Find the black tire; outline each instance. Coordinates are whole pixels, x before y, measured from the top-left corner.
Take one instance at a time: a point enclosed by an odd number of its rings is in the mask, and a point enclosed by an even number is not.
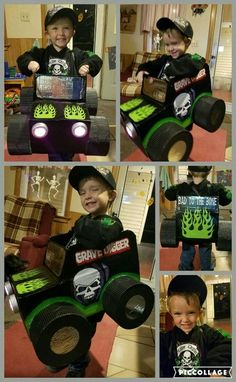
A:
[[[38,315],[34,318],[30,327],[30,338],[32,342],[36,353],[41,362],[48,365],[55,366],[67,365],[71,362],[78,360],[80,356],[86,353],[90,346],[92,333],[90,324],[86,318],[81,315],[76,307],[68,304],[53,304],[38,313]],[[65,340],[62,340],[63,336]]]
[[[108,154],[110,146],[110,133],[109,124],[107,118],[103,117],[99,117],[91,116],[91,126],[89,138],[87,146],[86,155],[91,155],[104,156]]]
[[[124,328],[129,329],[135,328],[143,324],[150,314],[153,308],[154,302],[154,295],[151,288],[145,284],[136,281],[126,276],[122,276],[114,280],[108,285],[104,292],[103,299],[103,304],[105,312],[119,325]]]
[[[90,115],[96,116],[95,115],[97,114],[98,102],[98,98],[96,90],[92,88],[87,88],[86,93],[86,105]]]
[[[225,104],[223,100],[219,99],[209,96],[202,96],[196,104],[193,111],[193,119],[194,123],[206,130],[210,132],[216,131],[221,125],[223,121],[225,114]]]
[[[163,248],[164,247],[178,247],[179,242],[177,239],[177,229],[176,220],[174,219],[163,219],[160,230],[160,242]]]
[[[33,87],[23,87],[21,88],[20,99],[20,112],[23,114],[29,114],[31,113],[32,105],[34,97],[34,91]]]
[[[218,235],[216,245],[217,250],[222,251],[227,251],[231,252],[232,248],[232,225],[231,221],[225,221],[219,220],[218,231]]]
[[[9,120],[7,134],[7,141],[8,151],[10,155],[22,155],[32,154],[30,138],[29,127],[29,117],[26,115],[13,115]]]
[[[150,138],[147,145],[146,151],[151,160],[156,161],[182,161],[187,160],[192,149],[193,143],[193,139],[191,133],[185,129],[173,122],[165,123],[156,130]]]

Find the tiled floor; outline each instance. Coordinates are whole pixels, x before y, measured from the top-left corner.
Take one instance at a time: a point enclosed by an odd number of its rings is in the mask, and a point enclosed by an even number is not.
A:
[[[114,378],[139,378],[155,377],[155,332],[153,328],[149,326],[142,326],[132,330],[126,330],[119,327],[117,332],[109,362],[107,377]]]

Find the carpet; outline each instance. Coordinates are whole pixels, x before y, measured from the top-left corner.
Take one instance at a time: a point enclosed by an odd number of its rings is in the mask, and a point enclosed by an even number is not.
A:
[[[4,150],[4,160],[8,162],[18,161],[25,162],[43,162],[48,161],[48,155],[46,154],[41,154],[21,155],[9,155],[7,148],[7,146],[5,143]],[[76,161],[87,161],[87,159],[86,155],[82,154],[75,154],[73,158],[73,162]]]
[[[177,248],[173,248],[161,247],[160,250],[160,270],[163,271],[174,271],[178,270],[178,267],[182,250],[182,245],[181,242]],[[194,257],[193,266],[194,264],[194,270],[199,270],[200,268],[200,257],[198,249],[198,247],[196,247],[196,253]]]
[[[191,132],[193,137],[193,147],[188,161],[205,161],[209,162],[214,161],[224,161],[225,159],[226,142],[227,138],[227,133],[224,129],[220,128],[215,133],[210,133],[203,129],[193,124],[193,128]],[[123,160],[126,161],[139,161],[137,162],[146,161],[151,161],[140,149],[136,149]]]
[[[67,368],[57,373],[50,373],[37,357],[23,325],[22,321],[18,321],[9,328],[5,330],[5,377],[41,377],[64,378],[67,372]],[[114,341],[118,325],[112,320],[109,316],[105,315],[102,321],[98,323],[96,333],[92,341],[90,352],[91,361],[86,371],[86,377],[106,377],[108,364]]]

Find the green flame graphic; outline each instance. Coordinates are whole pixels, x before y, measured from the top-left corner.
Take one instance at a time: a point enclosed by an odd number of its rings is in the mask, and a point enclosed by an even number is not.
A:
[[[48,118],[52,119],[55,118],[56,114],[56,110],[54,106],[51,104],[39,104],[35,107],[34,112],[34,118],[45,118],[49,119]]]
[[[120,109],[125,112],[131,110],[139,105],[143,102],[143,99],[141,98],[135,98],[133,99],[128,101],[120,106]]]
[[[42,288],[46,285],[50,283],[48,279],[44,278],[36,278],[38,279],[34,279],[26,281],[17,285],[16,288],[17,292],[20,294],[22,294],[29,293]]]
[[[129,113],[129,117],[135,122],[139,122],[149,117],[156,109],[156,107],[152,105],[146,105],[144,106],[139,108]]]
[[[86,114],[84,110],[81,106],[77,105],[67,105],[64,110],[64,115],[65,119],[76,119],[85,120],[86,116]]]
[[[195,239],[193,238],[202,239],[209,239],[211,238],[213,234],[214,228],[213,218],[211,216],[210,212],[204,208],[205,209],[199,210],[201,209],[196,209],[195,211],[191,211],[188,209],[185,210],[183,214],[182,221],[182,236],[188,238]]]

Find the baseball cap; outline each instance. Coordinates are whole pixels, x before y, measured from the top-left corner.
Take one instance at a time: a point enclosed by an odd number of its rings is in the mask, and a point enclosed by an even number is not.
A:
[[[99,177],[105,181],[114,191],[116,188],[116,183],[112,174],[110,170],[106,168],[102,167],[84,166],[74,166],[70,172],[69,175],[69,182],[74,189],[78,190],[78,188],[79,182],[84,178],[91,177],[89,176]]]
[[[44,25],[45,23],[45,30],[49,24],[51,24],[55,16],[60,17],[62,17],[60,18],[66,17],[70,19],[73,25],[73,27],[75,27],[77,22],[77,17],[74,11],[70,8],[66,8],[61,6],[57,6],[49,10],[48,11],[46,15]]]
[[[159,19],[156,24],[157,28],[161,31],[164,31],[169,28],[177,28],[181,33],[187,37],[192,39],[193,35],[193,30],[191,25],[190,22],[185,19],[181,17],[178,17],[173,20],[170,19],[166,17],[163,17]]]
[[[212,166],[188,166],[188,170],[191,172],[210,172],[212,168]]]
[[[200,304],[202,306],[207,296],[207,288],[205,283],[202,279],[201,277],[194,275],[176,275],[171,281],[168,287],[167,294],[169,296],[171,296],[174,292],[185,293],[195,293],[197,294],[199,298]]]

